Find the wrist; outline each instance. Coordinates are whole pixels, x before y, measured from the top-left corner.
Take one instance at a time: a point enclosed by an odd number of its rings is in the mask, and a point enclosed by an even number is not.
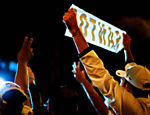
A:
[[[123,48],[125,49],[123,50],[130,51],[130,47],[125,47],[127,48]]]
[[[22,65],[27,66],[27,62],[20,60],[18,60],[18,64]]]
[[[77,31],[78,27],[79,26],[73,26],[71,30],[70,28],[70,31],[72,35]]]
[[[75,31],[74,29],[74,33],[73,31],[72,33],[73,38],[79,30],[79,29],[78,27]]]

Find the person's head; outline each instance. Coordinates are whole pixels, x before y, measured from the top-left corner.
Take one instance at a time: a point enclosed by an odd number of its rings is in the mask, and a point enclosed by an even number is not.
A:
[[[124,82],[124,84],[121,84],[128,89],[134,89],[136,88],[140,90],[138,91],[142,91],[146,92],[150,90],[150,72],[146,67],[139,65],[138,65],[135,63],[130,63],[125,66],[125,71],[121,70],[117,70],[116,73],[118,76],[123,77],[126,82]],[[134,93],[134,90],[133,91]]]
[[[23,103],[24,103],[26,99],[26,95],[25,94],[18,85],[12,82],[3,82],[2,84],[1,82],[0,93],[1,104],[1,108],[0,112],[3,114],[11,114],[9,113],[17,115],[21,114],[23,107]]]

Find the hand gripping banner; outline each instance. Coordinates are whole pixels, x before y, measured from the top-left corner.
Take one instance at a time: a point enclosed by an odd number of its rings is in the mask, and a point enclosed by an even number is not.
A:
[[[70,8],[74,8],[74,9],[76,13],[77,22],[80,29],[87,42],[97,46],[103,48],[112,52],[117,53],[122,50],[124,46],[123,45],[123,33],[127,34],[126,33],[126,32],[110,24],[105,21],[104,21],[89,13],[81,9],[73,4],[72,4]],[[72,37],[72,36],[68,29],[66,29],[65,36]]]

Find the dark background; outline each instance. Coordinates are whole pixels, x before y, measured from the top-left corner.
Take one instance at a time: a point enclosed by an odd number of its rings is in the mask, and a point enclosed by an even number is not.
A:
[[[36,76],[36,82],[38,86],[41,91],[43,96],[50,96],[55,86],[68,86],[75,89],[74,81],[72,73],[72,65],[73,61],[77,60],[77,53],[72,39],[64,36],[65,30],[65,26],[63,22],[62,22],[64,14],[72,4],[74,4],[88,12],[110,23],[111,23],[124,30],[132,37],[132,51],[134,56],[137,63],[143,65],[150,65],[150,56],[149,52],[150,46],[150,40],[148,26],[146,29],[142,22],[144,18],[144,20],[149,21],[150,17],[149,11],[149,7],[146,2],[138,1],[134,2],[126,1],[106,1],[94,0],[90,1],[86,0],[85,1],[79,0],[59,0],[55,1],[35,1],[5,2],[1,2],[0,7],[0,56],[2,60],[8,61],[13,60],[17,62],[17,54],[21,47],[25,36],[34,37],[34,42],[32,46],[34,50],[34,56],[29,65],[32,69]],[[115,78],[115,79],[119,80],[115,75],[115,69],[124,69],[124,55],[123,50],[116,54],[110,52],[100,48],[91,45],[93,48],[103,60],[106,67]],[[127,16],[126,20],[122,20]],[[132,18],[132,21],[129,19]]]

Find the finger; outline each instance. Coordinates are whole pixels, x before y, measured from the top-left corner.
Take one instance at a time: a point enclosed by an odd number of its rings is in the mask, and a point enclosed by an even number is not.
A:
[[[30,48],[30,52],[33,52],[33,48]]]
[[[80,61],[78,61],[78,65],[77,65],[80,69]]]
[[[76,62],[76,72],[78,68],[79,72],[80,70],[80,61],[78,61],[78,65]]]
[[[34,79],[35,77],[35,76],[31,68],[29,67],[28,67],[29,79]]]
[[[123,38],[126,38],[127,34],[123,33]]]
[[[76,74],[76,71],[74,70],[71,71],[73,72],[71,73]]]
[[[30,67],[28,67],[28,71],[31,72],[32,71]]]
[[[75,13],[75,9],[73,8],[69,9],[68,8],[68,12]]]
[[[85,79],[86,78],[85,71],[86,70],[82,70],[82,75]]]
[[[73,8],[69,8],[68,11],[71,11],[72,9]]]
[[[31,52],[32,56],[34,56],[34,52],[33,51]]]
[[[69,16],[70,18],[70,13],[68,12],[67,11],[63,17],[64,22],[65,21],[68,20]]]
[[[126,39],[127,37],[130,41],[131,39],[132,38],[128,35],[126,35]]]
[[[74,8],[70,8],[70,9],[67,10],[69,11],[74,11]]]
[[[64,16],[63,21],[66,23],[68,23],[71,18],[71,16],[69,15],[65,17]]]
[[[123,87],[125,82],[125,78],[123,77],[121,80],[121,84],[120,82],[121,85],[119,85]]]
[[[28,36],[26,36],[23,43],[22,47],[25,48],[27,46]]]
[[[75,71],[76,65],[75,61],[74,63],[73,61],[72,68],[73,68],[72,72]]]
[[[28,72],[33,74],[33,72],[31,68],[29,66],[28,68]]]
[[[31,48],[29,49],[32,55],[34,55],[33,48]]]
[[[69,17],[71,17],[76,13],[74,11],[69,9],[69,11],[65,13],[64,17],[63,15],[63,20],[66,21],[69,19],[71,18]]]
[[[28,48],[31,48],[31,46],[33,42],[33,38],[31,37],[28,43]]]

